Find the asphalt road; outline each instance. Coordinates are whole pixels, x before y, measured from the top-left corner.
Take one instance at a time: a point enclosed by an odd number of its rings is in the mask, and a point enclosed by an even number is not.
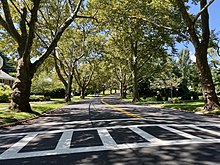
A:
[[[76,165],[80,164],[91,165],[157,165],[197,165],[201,164],[208,165],[215,165],[220,164],[220,119],[215,117],[201,115],[185,112],[167,109],[163,109],[142,105],[135,105],[121,101],[112,95],[104,98],[98,97],[75,104],[71,105],[67,105],[62,108],[52,112],[37,119],[15,126],[1,129],[0,136],[0,165],[19,165],[23,164],[40,165]]]

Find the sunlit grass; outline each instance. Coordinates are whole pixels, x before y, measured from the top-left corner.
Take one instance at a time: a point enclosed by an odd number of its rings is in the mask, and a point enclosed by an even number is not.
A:
[[[193,112],[203,112],[204,107],[205,103],[202,101],[185,101],[181,100],[180,99],[181,103],[167,103],[163,101],[155,101],[156,98],[154,97],[150,97],[145,99],[141,98],[139,102],[136,103],[139,104],[152,104],[154,106],[165,108],[170,108],[178,110],[185,110]],[[220,109],[219,110],[215,110],[205,113],[211,114],[220,115]],[[131,95],[127,95],[129,96],[125,99],[122,100],[130,102],[132,101],[132,99]]]
[[[0,108],[5,108],[9,107],[10,103],[0,103]]]
[[[171,108],[179,110],[185,110],[194,111],[192,112],[200,111],[202,110],[204,106],[204,102],[200,101],[195,101],[197,102],[191,102],[175,103],[171,103],[159,104],[155,104],[153,105],[158,106],[166,108]]]
[[[31,103],[32,110],[33,110],[35,114],[31,113],[22,112],[18,112],[12,111],[7,108],[9,105],[10,104],[6,104],[5,107],[7,109],[1,110],[0,111],[0,124],[3,124],[15,122],[20,120],[29,119],[37,116],[37,114],[40,115],[44,113],[52,110],[55,109],[62,107],[65,104],[62,102],[56,102],[52,103],[40,103],[42,104],[36,103]]]
[[[46,101],[47,102],[31,102],[31,106],[34,113],[18,112],[12,111],[7,108],[10,106],[10,103],[1,103],[0,106],[0,125],[3,124],[15,122],[22,120],[29,119],[37,116],[50,111],[61,107],[66,104],[64,99],[60,98],[61,99],[53,99],[52,98],[51,103]],[[80,96],[74,96],[70,104],[77,102],[84,100],[80,98]],[[85,100],[86,99],[92,98],[94,96],[86,96]]]

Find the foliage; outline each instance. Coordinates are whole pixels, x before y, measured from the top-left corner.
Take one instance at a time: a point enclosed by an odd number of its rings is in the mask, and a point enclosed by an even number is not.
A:
[[[7,85],[0,85],[0,102],[3,103],[10,102],[10,96],[12,92],[12,89]]]
[[[49,97],[52,98],[64,98],[65,96],[65,89],[61,88],[56,88],[58,89],[53,89],[45,93],[44,95],[47,99]]]

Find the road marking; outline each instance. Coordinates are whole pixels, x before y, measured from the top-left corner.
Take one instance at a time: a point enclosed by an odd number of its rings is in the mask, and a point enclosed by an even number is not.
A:
[[[27,135],[20,140],[16,143],[14,144],[8,149],[0,155],[0,159],[6,159],[4,158],[8,159],[12,158],[17,157],[19,151],[33,139],[37,136],[38,133],[31,133]]]
[[[39,124],[31,124],[35,126],[36,126],[40,125],[38,126],[43,126],[41,125],[46,126],[60,125],[64,125],[79,124],[85,124],[93,122],[109,122],[120,121],[135,120],[147,120],[144,118],[124,118],[122,119],[110,119],[94,120],[79,121],[65,122],[51,122]]]
[[[56,147],[56,150],[65,150],[70,148],[71,142],[73,131],[66,131],[65,133],[64,131],[60,139],[59,140],[59,141]]]
[[[136,133],[148,141],[152,143],[160,143],[161,141],[161,140],[144,131],[142,129],[135,127],[130,127],[129,129]]]
[[[197,129],[198,130],[199,130],[210,133],[216,135],[220,137],[220,133],[215,131],[203,128],[193,125],[193,126],[190,127]]]
[[[164,126],[160,125],[159,127],[160,127],[174,133],[179,134],[179,135],[190,139],[197,140],[201,140],[203,139],[198,137],[184,132],[173,128],[167,127],[169,126]]]
[[[93,128],[93,130],[97,130],[99,136],[102,141],[103,145],[89,147],[91,146],[86,147],[70,148],[70,145],[72,137],[73,131],[82,130],[82,129],[61,130],[63,133],[55,149],[53,150],[36,151],[26,152],[18,152],[23,148],[41,132],[35,132],[29,133],[24,137],[0,155],[0,160],[12,159],[25,158],[36,157],[56,155],[69,154],[80,153],[100,151],[115,150],[122,149],[135,148],[146,147],[163,146],[174,145],[193,144],[198,143],[196,144],[207,143],[220,143],[220,139],[212,138],[214,139],[202,139],[187,133],[168,127],[168,125],[160,125],[155,125],[185,137],[190,138],[185,140],[181,139],[182,140],[162,140],[155,137],[149,134],[136,126],[127,126],[107,127],[103,127]],[[135,143],[137,142],[131,143],[117,144],[107,130],[111,128],[128,128],[142,137],[149,141],[147,142]],[[90,128],[83,130],[92,130]],[[195,125],[187,125],[193,127]],[[143,126],[142,124],[138,126]],[[152,125],[147,126],[153,126]],[[44,132],[47,133],[49,132]]]
[[[178,124],[137,124],[139,125],[134,125],[118,126],[101,127],[82,128],[72,129],[59,130],[43,131],[30,132],[16,133],[12,133],[0,134],[0,137],[5,136],[17,136],[26,135],[32,133],[42,134],[45,133],[57,133],[69,131],[83,131],[96,130],[100,128],[100,129],[102,128],[109,129],[126,128],[138,127],[153,126],[158,126],[168,130],[172,132],[172,130],[177,133],[178,132],[183,134],[184,137],[184,133],[187,137],[187,133],[185,133],[181,131],[171,128],[168,126],[186,126],[190,127],[194,125],[190,124],[180,124],[182,125]],[[216,127],[220,127],[220,124],[215,124]],[[204,124],[205,125],[198,125],[201,126],[208,126]],[[168,127],[166,127],[167,125]]]
[[[141,116],[137,115],[122,109],[123,108],[116,107],[104,101],[103,97],[101,100],[101,102],[112,108],[125,114],[128,116],[130,116],[136,118],[143,118]]]
[[[100,128],[102,129],[97,129],[99,135],[102,141],[103,145],[107,148],[112,149],[110,148],[114,148],[118,145],[117,144],[111,136],[107,130],[108,129]]]

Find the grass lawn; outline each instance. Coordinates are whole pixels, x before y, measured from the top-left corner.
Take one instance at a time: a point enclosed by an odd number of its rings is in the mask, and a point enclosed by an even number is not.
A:
[[[9,106],[9,103],[0,103],[0,108],[5,108]]]
[[[8,108],[10,104],[11,103],[1,103],[0,106],[0,125],[8,123],[16,122],[17,121],[31,118],[35,117],[44,113],[61,107],[64,106],[65,102],[64,99],[52,99],[53,102],[31,102],[31,107],[35,114],[23,112],[18,112],[10,111]],[[75,96],[72,98],[72,102],[68,104],[73,104],[76,102],[84,100],[79,97],[81,96]],[[86,96],[86,99],[92,98],[92,96]]]
[[[167,108],[171,108],[179,110],[187,110],[195,112],[197,111],[201,111],[204,106],[204,102],[200,101],[196,101],[194,102],[189,102],[177,103],[173,103],[157,104],[153,104],[156,106]]]
[[[185,101],[181,103],[164,103],[160,101],[154,101],[154,98],[152,97],[148,98],[145,99],[141,98],[139,102],[136,103],[139,104],[144,104],[142,103],[148,104],[152,104],[154,106],[165,108],[172,108],[178,110],[185,110],[195,112],[201,112],[203,111],[204,103],[203,101]],[[220,115],[220,109],[218,110],[214,110],[208,113],[211,114]],[[131,96],[127,96],[129,97],[127,99],[123,99],[123,100],[131,102],[132,100]]]
[[[9,103],[6,103],[2,104],[1,102],[1,108],[6,108],[4,109],[0,109],[0,125],[8,123],[16,122],[17,121],[31,118],[36,117],[38,113],[38,115],[39,115],[54,109],[62,107],[64,104],[64,102],[55,102],[53,103],[40,103],[42,104],[36,103],[31,103],[32,110],[36,113],[36,114],[29,113],[23,112],[17,112],[11,111],[8,109],[9,105]]]

